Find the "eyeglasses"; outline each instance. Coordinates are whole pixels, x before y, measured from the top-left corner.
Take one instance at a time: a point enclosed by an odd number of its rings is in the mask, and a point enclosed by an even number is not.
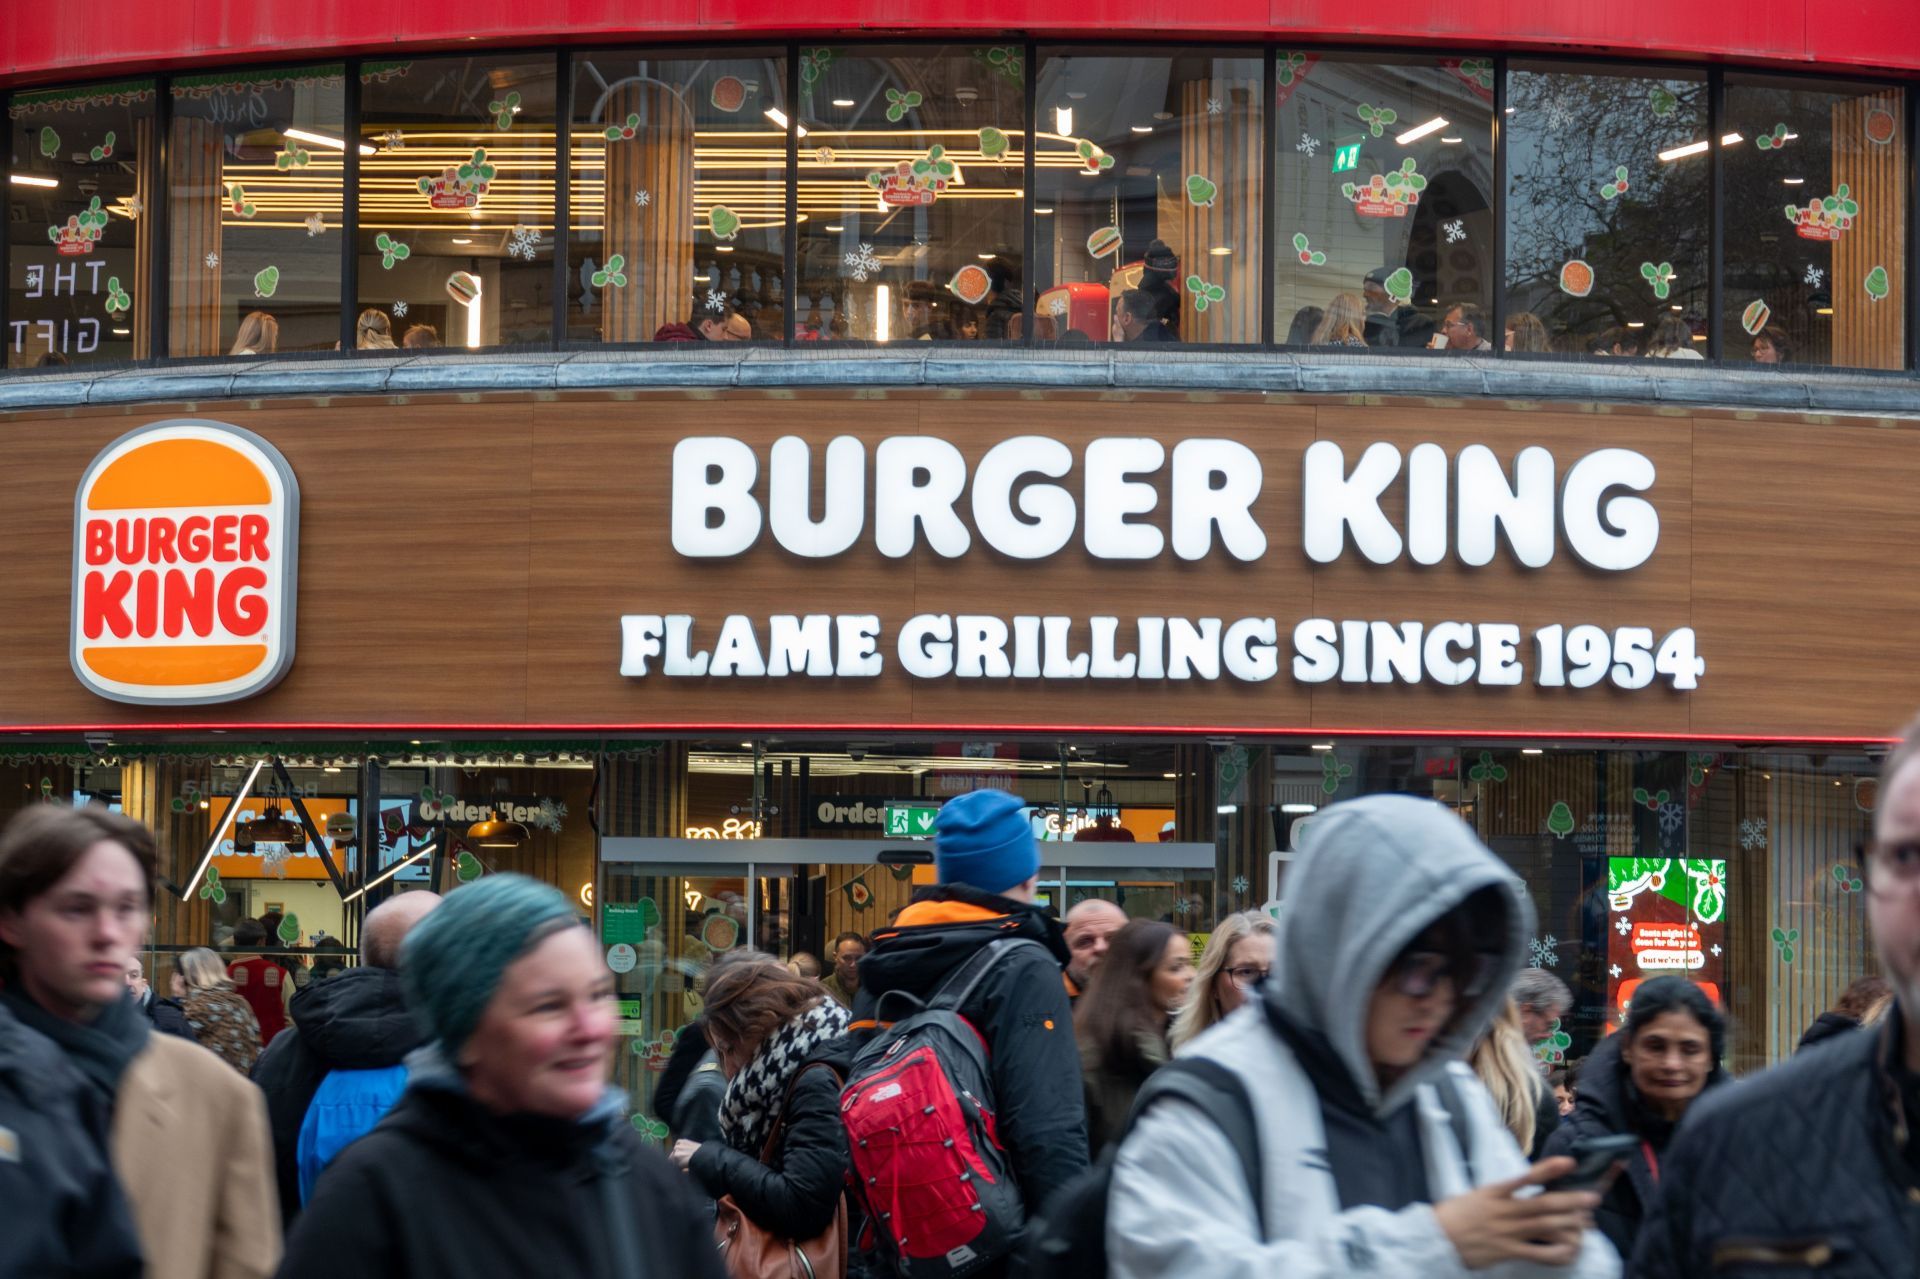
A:
[[[1252,965],[1243,965],[1221,970],[1223,974],[1227,977],[1238,987],[1245,989],[1249,988],[1268,977],[1271,971],[1270,966]]]
[[[1912,840],[1892,842],[1873,840],[1856,848],[1859,856],[1866,869],[1868,882],[1877,887],[1911,886],[1920,882],[1920,841]]]
[[[1461,956],[1429,951],[1408,951],[1398,957],[1388,971],[1385,981],[1407,998],[1421,999],[1431,995],[1443,979],[1451,981],[1456,999],[1476,999],[1490,988],[1498,958],[1490,952],[1473,952]]]

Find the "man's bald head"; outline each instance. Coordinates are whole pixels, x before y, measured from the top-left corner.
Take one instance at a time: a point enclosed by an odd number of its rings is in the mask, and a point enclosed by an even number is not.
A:
[[[371,967],[397,969],[402,941],[409,931],[442,901],[440,895],[427,891],[416,890],[396,894],[367,915],[362,932],[362,953],[364,962]]]
[[[1076,985],[1084,990],[1093,972],[1104,958],[1111,937],[1128,922],[1126,914],[1115,904],[1104,899],[1091,898],[1081,902],[1070,909],[1065,918],[1064,933],[1071,955],[1068,971]]]

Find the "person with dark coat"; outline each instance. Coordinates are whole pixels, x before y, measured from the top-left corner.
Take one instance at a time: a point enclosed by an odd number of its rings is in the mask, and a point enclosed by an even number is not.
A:
[[[501,872],[460,887],[406,938],[400,966],[407,999],[431,1041],[408,1058],[408,1089],[379,1125],[327,1167],[290,1237],[280,1279],[520,1279],[534,1275],[564,1275],[571,1279],[627,1279],[639,1275],[723,1279],[705,1218],[685,1183],[657,1153],[644,1147],[625,1114],[625,1096],[609,1084],[617,1025],[612,973],[564,893],[521,875]]]
[[[283,1221],[290,1226],[304,1201],[298,1148],[302,1127],[322,1082],[334,1071],[382,1071],[398,1066],[427,1039],[406,1006],[397,967],[400,946],[410,928],[440,903],[437,893],[412,891],[397,894],[368,914],[362,933],[366,963],[297,993],[289,1004],[290,1028],[275,1039],[254,1065],[252,1079],[266,1095]],[[364,1135],[398,1096],[397,1092],[376,1106],[364,1106],[357,1135]]]
[[[1882,765],[1872,839],[1863,864],[1868,925],[1894,1000],[1880,1024],[1870,1032],[1841,1034],[1766,1072],[1721,1091],[1693,1109],[1665,1159],[1659,1198],[1641,1234],[1631,1273],[1638,1279],[1678,1279],[1701,1275],[1823,1274],[1907,1279],[1920,1253],[1920,985],[1920,722],[1914,723]]]
[[[1596,1224],[1624,1257],[1631,1257],[1644,1217],[1659,1193],[1664,1155],[1681,1119],[1697,1099],[1728,1081],[1719,1063],[1725,1047],[1725,1020],[1702,990],[1681,976],[1665,976],[1645,982],[1634,992],[1625,1025],[1598,1045],[1582,1067],[1579,1094],[1573,1111],[1546,1143],[1546,1155],[1567,1155],[1581,1138],[1629,1134],[1640,1139],[1640,1148],[1627,1158],[1596,1211]]]
[[[1065,975],[1070,955],[1059,924],[1034,905],[1041,858],[1020,798],[1003,791],[974,791],[947,801],[938,813],[934,850],[938,886],[921,889],[894,922],[872,934],[873,948],[860,963],[860,990],[854,1011],[855,1023],[871,1022],[878,1000],[896,989],[924,1000],[982,947],[999,938],[1030,939],[1040,945],[1015,947],[986,973],[958,1013],[980,1031],[988,1047],[999,1141],[1006,1148],[1028,1216],[1037,1214],[1051,1196],[1089,1164],[1081,1069]]]
[[[1885,1013],[1891,1002],[1891,988],[1883,976],[1866,976],[1856,980],[1847,987],[1833,1009],[1821,1013],[1801,1037],[1796,1052],[1837,1035],[1858,1029],[1865,1024],[1875,1024]]]
[[[78,1072],[54,1044],[22,1026],[0,1003],[0,1279],[42,1279],[46,1276],[69,1276],[73,1279],[137,1279],[143,1272],[140,1242],[106,1154],[108,1116]]]
[[[196,1037],[179,1000],[157,996],[145,977],[142,963],[137,955],[129,958],[127,972],[127,983],[136,1003],[158,1032],[195,1041]]]
[[[1168,1030],[1193,986],[1194,966],[1189,935],[1160,920],[1133,920],[1117,931],[1083,998],[1075,1008],[1076,1038],[1082,1062],[1090,1156],[1096,1158],[1119,1133],[1143,1084],[1172,1057]]]
[[[708,984],[703,1015],[706,1033],[728,1082],[719,1117],[721,1140],[697,1142],[682,1137],[670,1155],[715,1200],[730,1196],[749,1221],[780,1239],[813,1240],[832,1225],[841,1206],[850,1160],[840,1113],[840,1091],[852,1060],[853,1045],[846,1037],[849,1015],[814,980],[797,976],[778,964],[737,964],[722,971]]]
[[[675,322],[660,326],[653,336],[654,342],[724,342],[738,340],[736,336],[729,332],[728,325],[737,312],[727,301],[702,298],[695,308],[689,320],[684,323]]]
[[[721,1139],[720,1112],[728,1082],[718,1056],[708,1041],[704,1015],[680,1029],[664,1070],[657,1079],[651,1104],[655,1117],[667,1124],[674,1137],[700,1143]],[[749,947],[739,947],[719,954],[700,977],[702,997],[720,973],[737,963],[779,964],[773,956]]]

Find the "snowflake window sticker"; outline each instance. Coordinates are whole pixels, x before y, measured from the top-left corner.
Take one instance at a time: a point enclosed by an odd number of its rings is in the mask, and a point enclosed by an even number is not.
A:
[[[1742,850],[1752,850],[1766,847],[1767,841],[1767,827],[1766,818],[1744,818],[1739,825],[1739,842]]]
[[[1817,288],[1823,283],[1825,273],[1823,268],[1810,264],[1806,268],[1803,278],[1805,283],[1809,286]]]
[[[644,189],[636,189],[633,195],[633,202],[636,207],[643,208],[649,207],[651,200],[650,193]]]
[[[220,256],[216,253],[210,252],[204,257],[205,264],[208,269],[218,269],[220,265]]]
[[[1632,930],[1632,922],[1627,916],[1623,915],[1615,923],[1615,931],[1624,937],[1630,934]]]
[[[709,310],[716,312],[722,311],[728,304],[727,295],[720,289],[716,287],[710,289],[706,295],[706,305]]]
[[[404,318],[408,311],[408,305],[406,301],[402,300],[395,300],[392,304],[390,309],[394,317],[399,318]]]
[[[870,275],[878,273],[882,267],[870,244],[861,242],[856,249],[843,254],[843,263],[849,275],[857,282],[865,282]]]
[[[536,255],[540,235],[535,227],[521,225],[515,227],[511,233],[507,248],[510,256],[532,262]]]
[[[322,215],[317,211],[309,214],[305,220],[306,231],[309,237],[316,237],[323,233],[326,228],[326,224]]]
[[[1463,219],[1455,218],[1446,222],[1443,227],[1447,243],[1458,243],[1467,239]]]
[[[1319,139],[1310,135],[1303,134],[1296,144],[1296,150],[1302,154],[1310,158],[1314,157],[1321,144]]]
[[[1222,114],[1224,109],[1221,99],[1209,97],[1206,101],[1206,109],[1209,116],[1218,116]]]
[[[1237,894],[1244,894],[1250,889],[1250,882],[1247,876],[1241,875],[1233,877],[1230,886],[1233,892]]]
[[[1558,963],[1558,940],[1554,935],[1549,934],[1544,937],[1531,939],[1529,943],[1529,966],[1534,968],[1555,967]]]

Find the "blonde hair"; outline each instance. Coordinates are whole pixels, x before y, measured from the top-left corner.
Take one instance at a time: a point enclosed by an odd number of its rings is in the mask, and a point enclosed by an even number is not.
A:
[[[202,947],[183,952],[176,960],[176,970],[191,990],[232,990],[232,983],[226,967],[212,950]]]
[[[1310,339],[1314,345],[1342,342],[1349,338],[1360,339],[1364,344],[1366,311],[1363,298],[1350,292],[1335,295],[1329,302],[1326,312]]]
[[[1537,1119],[1541,1075],[1535,1059],[1525,1040],[1517,1005],[1510,997],[1503,1005],[1485,1035],[1478,1041],[1469,1057],[1473,1069],[1490,1094],[1503,1122],[1524,1152],[1532,1149]]]
[[[1509,316],[1506,322],[1506,331],[1511,339],[1511,350],[1518,352],[1546,352],[1550,350],[1549,336],[1544,323],[1537,314],[1522,311]]]
[[[230,354],[272,354],[276,352],[279,330],[278,322],[270,315],[262,311],[254,311],[245,316],[240,325]]]
[[[1192,993],[1176,1019],[1169,1038],[1170,1045],[1177,1050],[1219,1021],[1223,1015],[1214,988],[1215,979],[1226,966],[1234,946],[1249,936],[1262,935],[1277,939],[1277,927],[1274,921],[1264,914],[1248,911],[1228,915],[1219,922],[1210,936],[1197,967]]]
[[[392,338],[390,321],[385,313],[377,308],[368,308],[361,312],[356,321],[356,349],[396,349]]]

